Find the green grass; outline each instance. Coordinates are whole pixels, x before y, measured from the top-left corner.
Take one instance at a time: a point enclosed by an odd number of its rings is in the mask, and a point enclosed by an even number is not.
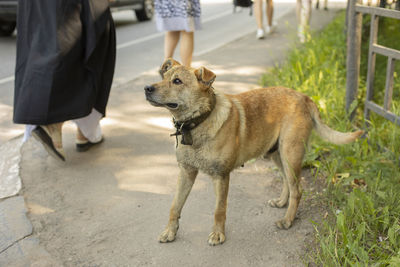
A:
[[[361,139],[350,145],[338,146],[327,143],[313,135],[312,145],[305,160],[308,166],[312,166],[319,177],[325,177],[326,188],[321,199],[329,211],[328,217],[320,223],[316,223],[315,229],[317,245],[308,256],[309,261],[321,266],[400,266],[400,127],[377,116],[371,116],[371,125],[368,131],[368,139]],[[323,119],[327,124],[340,131],[350,131],[357,127],[363,128],[365,124],[363,117],[363,103],[365,96],[366,55],[368,40],[365,36],[368,32],[369,19],[364,19],[365,26],[362,49],[360,86],[358,99],[351,107],[357,111],[355,120],[351,123],[345,110],[346,48],[346,39],[343,33],[345,16],[343,12],[319,34],[312,34],[312,38],[302,46],[293,48],[286,62],[263,76],[261,82],[263,86],[283,85],[293,88],[310,96],[318,105]],[[381,34],[378,38],[380,44],[399,49],[400,31],[400,21],[386,20],[380,23]],[[376,88],[384,88],[386,68],[386,60],[377,59]],[[396,114],[400,114],[400,101],[399,97],[400,87],[400,72],[398,63],[396,69],[395,91],[392,109]],[[382,98],[382,90],[377,90],[374,100],[380,103],[378,98]]]

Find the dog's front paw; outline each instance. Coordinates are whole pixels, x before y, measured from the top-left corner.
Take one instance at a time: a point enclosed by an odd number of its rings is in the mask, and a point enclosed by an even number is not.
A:
[[[292,221],[284,219],[280,220],[275,222],[277,223],[275,223],[278,228],[281,229],[285,229],[285,230],[289,229],[292,225]]]
[[[278,208],[282,208],[286,206],[287,202],[288,201],[282,201],[278,198],[279,199],[272,199],[268,201],[268,203],[271,207]]]
[[[208,244],[213,246],[218,245],[224,243],[225,239],[225,237],[224,233],[217,231],[215,232],[211,232],[209,235]]]
[[[158,239],[160,243],[162,243],[171,242],[175,240],[177,230],[174,230],[169,227],[167,227],[161,234]]]

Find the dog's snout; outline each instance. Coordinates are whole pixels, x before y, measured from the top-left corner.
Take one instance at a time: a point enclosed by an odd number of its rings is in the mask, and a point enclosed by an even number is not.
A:
[[[145,92],[147,93],[151,93],[155,91],[155,87],[151,85],[146,85],[144,88]]]

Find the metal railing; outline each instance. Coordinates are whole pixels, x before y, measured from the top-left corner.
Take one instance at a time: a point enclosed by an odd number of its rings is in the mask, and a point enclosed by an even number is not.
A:
[[[348,112],[352,103],[356,98],[359,81],[360,56],[361,44],[362,20],[363,13],[371,16],[370,36],[368,54],[367,90],[366,94],[364,114],[366,120],[369,120],[370,110],[400,126],[400,117],[392,112],[390,110],[392,100],[393,90],[394,71],[395,61],[400,61],[400,51],[380,45],[378,43],[378,33],[379,17],[383,17],[392,18],[400,20],[400,11],[389,9],[360,5],[357,0],[349,0],[348,13],[347,48],[347,70],[346,93],[346,109]],[[383,107],[377,104],[373,101],[374,89],[375,69],[376,55],[378,54],[387,57],[386,83],[385,88],[385,93]]]

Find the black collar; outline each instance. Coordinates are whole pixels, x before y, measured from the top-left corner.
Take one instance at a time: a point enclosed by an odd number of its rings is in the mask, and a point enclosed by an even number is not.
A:
[[[176,129],[176,132],[170,135],[171,136],[175,136],[176,138],[176,146],[178,146],[178,140],[177,136],[182,134],[181,144],[186,145],[192,145],[193,143],[192,136],[190,131],[194,129],[208,118],[211,113],[214,109],[216,104],[216,99],[215,94],[212,95],[211,104],[211,109],[205,113],[204,113],[197,117],[195,117],[191,119],[183,121],[177,121],[173,117],[173,122]]]

